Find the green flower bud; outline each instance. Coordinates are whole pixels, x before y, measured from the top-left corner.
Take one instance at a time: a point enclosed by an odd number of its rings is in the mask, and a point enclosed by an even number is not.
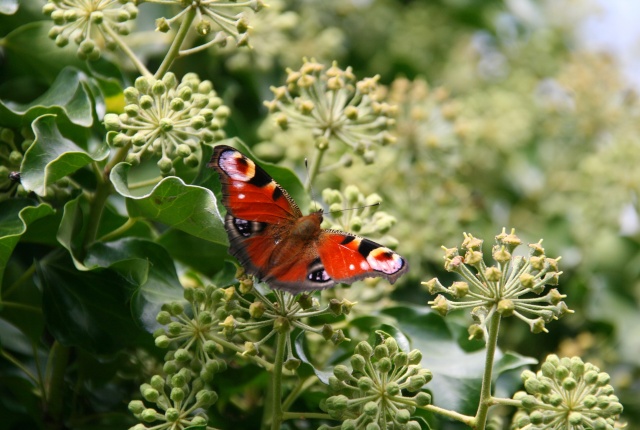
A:
[[[156,346],[160,348],[166,348],[170,345],[171,339],[169,339],[166,335],[163,335],[156,337],[154,341]]]
[[[175,351],[175,355],[174,356],[176,361],[181,362],[186,362],[191,360],[191,354],[189,350],[182,348],[180,348]]]
[[[382,373],[387,373],[391,371],[392,365],[391,360],[387,357],[383,357],[376,363],[376,367],[378,371]]]
[[[301,364],[301,360],[297,359],[298,358],[291,357],[284,362],[284,366],[287,370],[294,371],[299,368],[300,364]]]
[[[366,364],[366,362],[363,356],[359,354],[354,354],[351,358],[350,363],[351,361],[351,365],[354,370],[359,372],[364,373]]]
[[[183,401],[185,397],[185,393],[183,389],[181,388],[175,387],[171,390],[170,397],[174,402],[181,402]]]
[[[422,360],[422,354],[419,350],[415,349],[411,351],[410,351],[408,355],[408,360],[409,364],[414,365],[415,365],[419,364]]]
[[[158,391],[147,384],[143,384],[143,386],[141,386],[141,393],[144,399],[150,402],[156,402],[159,396],[159,392]]]
[[[493,266],[489,267],[485,270],[485,276],[489,281],[493,282],[497,282],[500,280],[502,273],[497,267]]]
[[[143,411],[140,415],[140,417],[143,421],[148,422],[152,422],[156,420],[159,414],[154,409],[150,408],[148,408]]]
[[[180,411],[175,408],[168,408],[165,412],[165,417],[168,422],[176,422],[179,420],[180,416]]]
[[[423,407],[428,405],[431,404],[431,395],[427,393],[423,392],[419,392],[415,397],[414,395],[414,400],[418,406],[419,406]]]
[[[288,333],[291,328],[291,324],[288,318],[284,317],[278,317],[274,322],[273,326],[275,330],[281,333]]]
[[[359,389],[366,392],[367,391],[371,390],[374,384],[373,380],[370,377],[364,376],[360,378],[359,377],[357,384]]]
[[[406,409],[402,409],[397,412],[395,417],[397,421],[401,424],[405,424],[410,420],[411,416],[410,412]]]
[[[356,345],[355,352],[363,356],[364,357],[369,357],[373,354],[373,349],[369,343],[365,341],[363,341]],[[409,358],[410,360],[411,362],[411,358]]]
[[[143,402],[139,400],[136,400],[129,402],[128,407],[129,411],[136,415],[139,414],[143,412],[145,408]]]

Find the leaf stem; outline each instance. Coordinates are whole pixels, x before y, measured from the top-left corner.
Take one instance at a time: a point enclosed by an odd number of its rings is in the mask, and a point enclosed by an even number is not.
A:
[[[322,159],[329,145],[316,146],[315,155],[310,168],[308,174],[307,180],[305,185],[305,189],[308,193],[310,191],[314,180],[317,175],[320,171],[320,167],[322,162]]]
[[[163,61],[154,76],[158,80],[167,73],[173,62],[180,56],[180,49],[185,39],[193,21],[196,15],[196,9],[190,6],[190,10],[185,15],[181,23],[177,33]]]
[[[119,47],[131,61],[141,74],[146,77],[150,77],[153,75],[151,73],[130,48],[120,37],[109,25],[105,25],[101,27],[112,37]]]
[[[449,410],[433,405],[425,405],[427,406],[421,407],[421,409],[432,412],[451,419],[456,420],[465,424],[471,427],[475,421],[475,417],[470,416],[459,413],[455,411]]]
[[[335,419],[328,414],[324,413],[318,413],[296,412],[283,412],[283,420],[298,419],[326,419],[331,420]]]
[[[488,333],[487,346],[481,392],[478,409],[475,418],[476,426],[474,427],[478,430],[485,430],[488,412],[492,399],[491,393],[492,383],[492,374],[496,348],[501,316],[496,312],[491,317],[489,324],[489,329]]]
[[[2,294],[2,299],[4,300],[8,298],[13,292],[17,288],[24,284],[27,280],[31,279],[34,273],[36,268],[35,263],[32,263],[20,276],[11,286],[4,290],[4,294]]]
[[[47,414],[50,418],[45,421],[50,421],[52,424],[51,428],[56,428],[61,424],[65,395],[64,397],[63,388],[65,379],[65,375],[70,354],[70,349],[55,341],[50,351],[46,374],[46,383],[44,391],[48,400],[46,404],[46,410]]]
[[[37,385],[40,385],[37,377],[31,373],[29,369],[25,366],[15,357],[5,350],[0,348],[0,356],[1,356],[21,370],[25,375]],[[43,393],[44,395],[44,390]]]
[[[271,430],[279,430],[284,417],[282,397],[282,383],[284,359],[286,342],[288,334],[287,332],[278,332],[277,335],[275,357],[272,376],[272,405],[273,409],[272,413]]]
[[[97,241],[102,242],[107,242],[114,239],[119,236],[122,235],[136,224],[136,219],[132,218],[128,218],[126,222],[120,226],[99,238]]]

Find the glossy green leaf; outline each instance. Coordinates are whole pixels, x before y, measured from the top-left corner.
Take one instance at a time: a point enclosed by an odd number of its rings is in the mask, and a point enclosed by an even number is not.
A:
[[[38,204],[34,201],[25,199],[13,199],[0,202],[0,286],[1,286],[6,266],[10,256],[21,237],[27,230],[28,226],[37,220],[53,214],[53,208],[47,204]]]
[[[0,14],[11,15],[15,13],[18,9],[18,1],[16,0],[0,0]]]
[[[228,245],[227,235],[223,225],[222,219],[217,207],[215,197],[211,191],[202,187],[185,184],[179,177],[167,177],[162,180],[148,193],[141,195],[135,195],[128,187],[128,173],[132,166],[127,163],[118,163],[111,172],[111,179],[116,191],[127,198],[127,209],[130,217],[143,217],[160,222],[188,233],[194,236],[222,245]]]
[[[55,42],[47,36],[54,23],[50,20],[46,19],[41,15],[39,21],[29,23],[18,27],[1,40],[4,51],[5,60],[3,64],[8,76],[24,77],[40,83],[45,82],[49,84],[57,78],[63,69],[72,66],[78,69],[84,69],[87,65],[77,57],[77,47],[73,42],[62,48],[55,46]],[[23,2],[22,8],[29,4],[34,2]]]
[[[162,245],[170,253],[171,257],[210,277],[222,270],[225,264],[225,260],[231,258],[228,254],[228,246],[221,244],[213,243],[176,229],[169,229],[158,239],[158,243]]]
[[[319,380],[325,384],[329,384],[329,379],[333,374],[333,366],[325,368],[319,368],[315,365],[313,360],[307,355],[309,355],[306,350],[306,336],[304,331],[300,331],[300,333],[296,337],[294,341],[294,345],[296,353],[302,362],[302,364],[310,367]]]
[[[18,126],[28,124],[38,117],[47,114],[61,115],[67,118],[71,123],[84,127],[90,127],[93,123],[93,113],[92,101],[84,73],[72,68],[65,68],[58,76],[46,93],[31,102],[23,104],[0,101],[0,123],[7,126]]]
[[[104,160],[108,154],[108,148],[102,144],[94,153],[88,153],[73,142],[62,135],[56,123],[56,117],[52,115],[45,115],[37,119],[33,124],[33,129],[36,137],[34,142],[25,154],[21,169],[21,182],[25,189],[32,191],[39,195],[45,195],[46,187],[94,161]]]
[[[155,320],[157,314],[164,303],[175,301],[183,301],[183,289],[178,278],[173,261],[165,248],[153,242],[147,240],[134,238],[126,238],[117,241],[104,243],[96,242],[89,250],[85,263],[88,268],[109,268],[119,273],[134,288],[132,304],[132,310],[135,316],[148,331],[152,331],[159,326]]]
[[[137,329],[129,308],[130,284],[114,270],[77,271],[67,254],[59,252],[57,256],[42,260],[37,263],[37,275],[42,285],[43,297],[43,309],[48,329],[56,339],[66,346],[77,346],[94,353],[112,353],[126,346],[136,344],[143,332]]]
[[[56,236],[59,242],[70,254],[76,268],[83,271],[90,270],[84,265],[83,261],[84,255],[83,247],[89,213],[89,202],[86,195],[82,194],[66,203],[63,210],[63,216]]]

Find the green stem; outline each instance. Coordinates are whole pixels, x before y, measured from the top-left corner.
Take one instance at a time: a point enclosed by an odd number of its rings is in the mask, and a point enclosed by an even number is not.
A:
[[[124,224],[110,232],[104,235],[97,240],[100,242],[107,242],[114,239],[119,236],[122,235],[136,224],[136,219],[132,218],[128,218]]]
[[[44,388],[45,393],[48,400],[46,404],[46,413],[49,418],[44,421],[51,424],[46,428],[53,429],[61,428],[62,423],[63,407],[65,398],[63,391],[65,376],[70,354],[70,349],[55,341],[51,349],[47,365],[46,378],[46,384]]]
[[[36,269],[35,263],[32,263],[20,276],[12,285],[5,290],[2,295],[2,299],[6,299],[6,298],[10,297],[14,290],[18,288],[22,285],[29,279],[32,277],[35,272],[35,267]]]
[[[475,418],[470,416],[466,415],[453,411],[441,408],[434,405],[429,405],[419,408],[425,410],[426,410],[440,415],[463,423],[471,427],[475,421]]]
[[[141,74],[146,77],[151,77],[152,75],[150,71],[146,67],[138,58],[135,54],[129,47],[109,25],[105,25],[101,27],[112,37],[119,47],[131,61]]]
[[[496,348],[501,316],[497,313],[494,313],[489,322],[489,330],[487,342],[487,346],[481,392],[478,409],[475,418],[476,426],[474,427],[478,430],[484,430],[486,425],[487,417],[492,398],[491,394],[492,382],[492,374]]]
[[[288,410],[292,403],[293,403],[300,393],[316,383],[318,380],[317,376],[313,375],[305,379],[300,379],[294,388],[284,401],[283,404],[283,410]],[[284,419],[288,419],[286,417],[287,412]]]
[[[175,60],[179,57],[181,45],[182,45],[187,35],[193,21],[196,15],[196,8],[191,8],[185,15],[181,23],[177,33],[163,61],[154,76],[157,79],[161,79],[168,71]]]
[[[316,147],[316,152],[313,160],[309,170],[307,180],[305,185],[305,189],[308,193],[311,189],[312,185],[315,178],[319,172],[323,157],[329,145],[322,145],[322,147]]]
[[[110,182],[104,178],[101,174],[98,174],[98,183],[95,191],[92,197],[90,204],[87,227],[83,243],[83,253],[86,254],[87,249],[96,239],[100,222],[106,202],[111,192],[112,187]],[[84,254],[81,258],[84,259]]]
[[[296,419],[326,419],[331,420],[335,419],[328,414],[324,413],[317,413],[295,412],[283,412],[283,420]]]
[[[21,303],[9,302],[5,301],[3,302],[2,303],[3,307],[8,308],[19,309],[24,311],[36,313],[40,314],[42,313],[42,309],[43,308],[34,306],[26,305]]]
[[[283,368],[285,352],[286,341],[288,334],[287,332],[278,332],[277,336],[274,366],[272,376],[272,404],[273,412],[272,410],[271,430],[279,430],[284,416],[282,405],[282,386]]]
[[[34,384],[39,385],[39,382],[37,377],[31,373],[29,369],[23,365],[20,361],[4,349],[0,349],[0,356],[1,356],[21,370],[29,379],[31,379]]]

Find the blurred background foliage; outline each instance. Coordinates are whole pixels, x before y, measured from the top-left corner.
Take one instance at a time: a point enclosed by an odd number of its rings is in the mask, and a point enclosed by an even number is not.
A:
[[[358,78],[379,74],[389,100],[399,105],[395,143],[378,149],[371,166],[354,156],[352,165],[320,176],[314,191],[353,184],[366,194],[376,192],[383,198],[382,209],[398,218],[391,230],[399,252],[410,260],[411,270],[392,294],[396,300],[425,304],[430,296],[416,286],[434,276],[444,277],[440,246],[457,246],[464,231],[489,239],[505,227],[515,227],[525,242],[536,242],[542,237],[548,255],[562,255],[560,289],[575,314],[549,325],[550,334],[532,335],[524,325],[505,320],[499,347],[540,358],[551,352],[580,356],[608,371],[630,422],[640,420],[640,260],[638,204],[640,177],[639,109],[636,91],[625,81],[617,63],[605,53],[584,50],[576,40],[578,27],[595,9],[583,1],[359,0],[271,0],[269,8],[251,18],[251,50],[215,48],[177,62],[172,70],[179,76],[192,71],[211,81],[232,111],[226,133],[250,143],[258,157],[291,166],[304,178],[303,159],[313,152],[310,135],[294,130],[283,132],[275,127],[262,102],[272,98],[269,86],[283,84],[287,67],[297,70],[304,56],[327,64],[336,59],[341,67],[351,66]],[[28,0],[12,15],[0,15],[0,35],[3,39],[0,73],[0,99],[21,102],[30,101],[49,86],[63,65],[86,66],[64,51],[55,48],[37,22],[43,19],[40,1]],[[145,21],[145,9],[159,6],[141,4],[137,30],[127,40],[150,65],[161,61],[166,48],[161,34],[153,32],[153,20]],[[329,161],[338,162],[349,150],[337,144],[328,150]],[[47,67],[37,67],[28,61],[37,51]],[[10,32],[33,21],[25,35]],[[136,79],[133,68],[125,72],[125,79]],[[31,49],[30,58],[19,50]]]

